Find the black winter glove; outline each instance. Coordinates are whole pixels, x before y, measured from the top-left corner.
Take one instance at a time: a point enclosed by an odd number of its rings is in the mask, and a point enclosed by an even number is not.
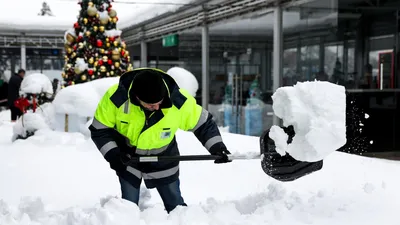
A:
[[[215,149],[214,148],[212,152],[211,150],[211,155],[223,156],[221,157],[223,158],[217,159],[213,162],[217,164],[224,163],[228,163],[232,161],[228,159],[228,154],[232,154],[224,147],[220,147],[222,148]]]
[[[120,152],[114,151],[116,152],[109,152],[109,155],[108,153],[106,159],[109,163],[111,168],[117,172],[118,173],[120,173],[126,170],[127,166],[123,164],[122,159],[121,161],[121,156]]]

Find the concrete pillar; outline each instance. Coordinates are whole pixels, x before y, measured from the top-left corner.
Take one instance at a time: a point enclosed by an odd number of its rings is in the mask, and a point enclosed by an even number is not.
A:
[[[270,69],[268,61],[271,58],[266,55],[268,55],[268,51],[266,47],[261,51],[261,62],[260,69],[261,73],[260,82],[260,86],[263,91],[266,91],[267,89],[268,80],[269,76],[268,69]]]
[[[283,14],[281,6],[277,6],[274,10],[274,21],[273,28],[274,26],[273,35],[273,82],[272,91],[275,92],[278,88],[282,86],[283,54],[283,36],[282,31],[283,33],[282,24],[282,18]],[[274,115],[273,118],[273,125],[278,125],[278,127],[281,123],[279,118]]]
[[[204,24],[202,28],[202,107],[206,109],[208,109],[209,99],[209,29],[207,24]]]
[[[26,70],[26,49],[25,38],[23,34],[21,37],[21,53],[20,58],[21,56],[21,62],[20,67],[25,70]]]
[[[145,41],[141,41],[141,49],[140,66],[143,67],[147,67],[148,65],[147,59],[148,55],[146,54],[148,53],[147,48],[147,43]]]
[[[319,50],[319,71],[317,72],[324,71],[325,61],[325,39],[322,37],[320,37]],[[312,80],[314,80],[313,78]]]

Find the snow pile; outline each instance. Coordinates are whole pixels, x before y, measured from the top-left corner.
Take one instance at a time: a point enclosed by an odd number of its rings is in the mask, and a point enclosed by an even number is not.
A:
[[[292,143],[287,145],[287,136],[280,127],[274,126],[271,127],[270,136],[276,144],[278,152],[283,156],[286,152],[296,159],[303,161],[318,161],[323,159],[329,154],[335,151],[346,143],[346,102],[345,87],[328,82],[322,81],[315,81],[311,82],[299,82],[292,87],[281,87],[272,95],[273,103],[273,109],[276,116],[282,119],[285,127],[293,125],[295,133]]]
[[[49,78],[45,75],[41,73],[34,73],[30,74],[27,74],[24,78],[21,83],[20,92],[21,95],[26,94],[35,94],[46,93],[50,98],[53,93],[53,87],[51,82]]]
[[[35,112],[29,111],[21,116],[16,122],[13,128],[13,135],[12,140],[14,141],[18,138],[24,138],[35,132],[38,130],[47,129],[53,129],[56,122],[55,119],[55,112],[52,103],[45,103],[38,108]]]
[[[339,224],[354,225],[398,225],[398,212],[400,201],[393,201],[400,198],[398,172],[400,168],[400,162],[361,157],[339,152],[334,152],[324,160],[324,169],[293,182],[281,183],[267,176],[260,167],[258,160],[238,160],[228,164],[215,164],[211,161],[182,162],[180,173],[182,195],[189,207],[178,207],[168,215],[163,209],[162,200],[155,189],[149,190],[142,186],[143,191],[139,208],[130,202],[122,200],[117,178],[91,140],[78,133],[67,133],[42,130],[28,139],[10,143],[12,123],[5,123],[0,126],[0,172],[0,225],[28,224],[33,225],[73,225],[93,225],[97,224],[112,225],[134,224],[149,225],[174,225],[178,224],[193,225],[223,225],[297,225],[312,224],[335,225]],[[222,137],[231,153],[250,154],[259,152],[259,138],[227,133],[222,133]],[[179,131],[176,136],[182,155],[197,154],[208,154],[192,133]],[[9,118],[8,112],[0,112],[0,119],[5,114]],[[238,185],[238,180],[242,181],[243,185]]]
[[[84,117],[92,117],[94,114],[97,107],[98,103],[108,89],[113,85],[119,82],[119,77],[111,77],[109,78],[105,78],[99,79],[84,83],[69,86],[60,90],[56,96],[53,102],[56,112],[62,114],[73,114],[78,115]]]
[[[199,84],[195,76],[190,72],[183,68],[179,67],[171,67],[167,72],[170,76],[174,78],[174,79],[180,87],[186,89],[194,98],[199,87]]]

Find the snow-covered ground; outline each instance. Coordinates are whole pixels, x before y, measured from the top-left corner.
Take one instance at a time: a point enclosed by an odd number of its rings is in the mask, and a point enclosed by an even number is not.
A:
[[[262,170],[258,160],[238,161],[223,165],[214,165],[212,161],[200,162],[181,162],[181,188],[188,208],[178,208],[169,215],[164,212],[161,200],[156,191],[150,190],[151,197],[140,211],[134,204],[120,199],[120,192],[117,179],[90,139],[78,133],[65,133],[50,131],[43,131],[26,140],[21,140],[11,143],[12,125],[9,121],[9,111],[1,112],[0,142],[0,224],[8,225],[21,224],[149,224],[258,224],[283,224],[287,225],[304,224],[321,224],[326,225],[347,224],[374,225],[378,224],[393,225],[398,224],[398,210],[400,206],[400,182],[397,178],[400,167],[399,162],[368,158],[335,152],[327,157],[322,170],[290,183],[282,183],[269,178]],[[223,138],[230,150],[234,153],[258,152],[258,138],[226,133],[223,133]],[[179,132],[177,136],[179,145],[183,154],[206,154],[205,149],[199,144],[191,133]]]
[[[259,225],[263,224],[280,225],[313,224],[334,225],[338,224],[371,225],[379,224],[392,225],[399,224],[397,216],[400,205],[400,180],[396,179],[400,170],[400,162],[362,157],[339,152],[325,147],[335,140],[339,146],[344,143],[343,124],[345,101],[340,97],[344,89],[331,83],[323,82],[305,82],[293,87],[278,89],[273,101],[287,104],[274,104],[274,111],[290,124],[294,124],[297,136],[307,142],[307,148],[294,148],[301,145],[295,142],[287,146],[282,145],[283,137],[277,130],[275,140],[281,144],[280,154],[285,154],[284,150],[297,151],[296,156],[311,159],[324,157],[324,166],[321,170],[291,182],[283,183],[273,179],[264,173],[259,159],[243,160],[236,160],[228,164],[215,164],[211,161],[181,162],[181,187],[183,196],[189,207],[179,207],[169,214],[165,212],[161,199],[155,190],[148,190],[143,186],[139,207],[132,203],[121,199],[118,180],[85,131],[72,133],[67,133],[53,130],[51,124],[44,121],[34,135],[25,140],[12,141],[17,127],[24,124],[19,120],[16,125],[10,122],[10,111],[0,112],[0,225],[35,225],[39,224],[48,225],[58,224],[67,225],[118,224],[162,225],[166,224]],[[259,138],[235,134],[227,133],[221,129],[224,141],[232,154],[259,154]],[[191,132],[178,131],[177,139],[182,155],[207,154],[206,150]],[[56,105],[49,104],[45,107],[59,110],[63,104],[73,104],[69,99],[77,97],[79,85],[65,88],[60,96],[71,94],[71,98],[59,99]],[[105,89],[105,80],[87,83],[81,86],[93,85],[91,93],[95,93],[89,101],[97,101]],[[94,110],[91,104],[80,104],[78,108],[87,113]],[[303,89],[301,100],[289,94]],[[54,117],[53,113],[34,114],[38,117]],[[322,97],[328,91],[335,94],[336,98]],[[324,131],[321,127],[329,129],[330,125],[332,129],[337,128],[336,132]],[[319,139],[312,138],[317,130]],[[323,104],[318,101],[327,101],[331,104]],[[24,121],[29,122],[31,117],[27,116]],[[328,113],[332,108],[338,111]],[[187,88],[197,87],[191,84]],[[35,123],[29,123],[34,127]]]

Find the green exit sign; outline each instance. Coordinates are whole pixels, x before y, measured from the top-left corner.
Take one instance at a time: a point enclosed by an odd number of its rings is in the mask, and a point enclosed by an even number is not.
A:
[[[163,37],[162,42],[163,47],[168,47],[177,46],[179,43],[179,39],[177,34],[172,34],[174,35],[170,35]]]

